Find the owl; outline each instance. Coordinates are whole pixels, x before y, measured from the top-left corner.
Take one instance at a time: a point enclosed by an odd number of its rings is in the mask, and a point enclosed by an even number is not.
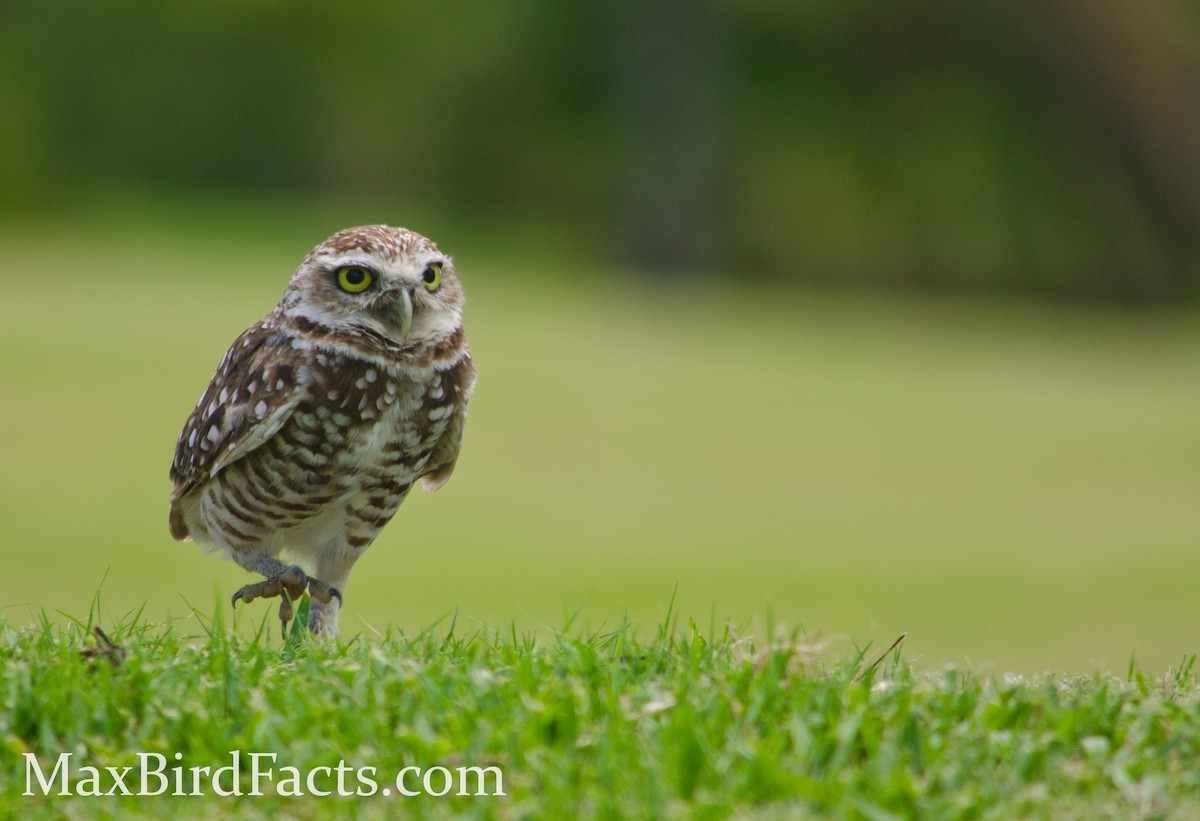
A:
[[[452,263],[429,239],[406,229],[374,225],[341,230],[312,250],[296,270],[276,308],[234,340],[183,428],[172,460],[169,529],[174,540],[191,540],[265,578],[236,591],[232,604],[279,596],[283,630],[293,618],[292,603],[306,591],[310,594],[309,631],[334,637],[349,571],[395,514],[418,478],[427,492],[439,489],[450,477],[461,449],[467,408],[477,377],[462,324],[464,293]]]

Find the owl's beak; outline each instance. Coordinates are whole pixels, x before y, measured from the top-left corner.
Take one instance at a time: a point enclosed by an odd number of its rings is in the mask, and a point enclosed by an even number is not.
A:
[[[407,337],[412,324],[413,308],[411,293],[408,288],[398,288],[396,292],[394,301],[391,309],[394,322],[400,327],[402,336]]]

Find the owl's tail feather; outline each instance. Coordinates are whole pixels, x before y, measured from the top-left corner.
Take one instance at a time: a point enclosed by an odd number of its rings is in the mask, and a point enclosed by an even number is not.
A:
[[[172,504],[169,517],[169,527],[170,535],[177,541],[184,541],[190,539],[191,535],[184,520],[182,511],[178,505]]]

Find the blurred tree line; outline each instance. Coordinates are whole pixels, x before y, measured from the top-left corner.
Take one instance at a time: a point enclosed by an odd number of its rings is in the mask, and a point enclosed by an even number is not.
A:
[[[0,0],[0,215],[47,210],[110,190],[380,200],[392,210],[385,218],[419,225],[426,207],[468,223],[502,225],[564,242],[595,259],[672,274],[726,272],[751,280],[929,288],[952,287],[1115,299],[1176,300],[1194,297],[1200,284],[1200,5],[1192,0],[1015,0],[1001,5],[928,0],[886,3],[857,0],[619,0],[609,3],[259,0],[169,3],[138,0]]]

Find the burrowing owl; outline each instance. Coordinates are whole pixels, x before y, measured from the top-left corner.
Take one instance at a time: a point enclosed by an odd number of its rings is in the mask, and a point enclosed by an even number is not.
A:
[[[232,601],[279,596],[284,629],[293,616],[291,602],[307,590],[310,598],[309,630],[336,636],[338,613],[350,569],[396,512],[418,477],[429,492],[443,486],[454,468],[462,440],[468,400],[477,378],[462,324],[464,294],[451,262],[430,240],[406,229],[375,225],[342,230],[312,250],[298,268],[276,308],[234,341],[183,428],[171,467],[170,534],[177,540],[191,539],[210,550],[219,550],[267,580],[240,588]],[[307,569],[280,561],[281,551]]]

